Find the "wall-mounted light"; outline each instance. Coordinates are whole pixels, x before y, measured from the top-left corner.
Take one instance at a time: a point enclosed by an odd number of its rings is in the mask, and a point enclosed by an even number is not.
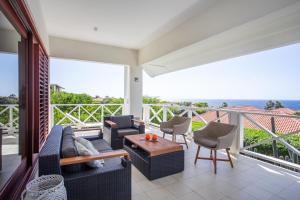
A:
[[[138,82],[139,80],[139,78],[138,77],[134,77],[134,82]]]

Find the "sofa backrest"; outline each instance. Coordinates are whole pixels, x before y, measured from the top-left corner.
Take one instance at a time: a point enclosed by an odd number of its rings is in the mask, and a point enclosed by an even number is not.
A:
[[[73,137],[75,136],[74,133],[73,129],[69,126],[68,126],[64,128],[62,136],[61,153],[61,158],[67,158],[79,156]],[[70,173],[81,171],[82,167],[83,164],[73,164],[75,165],[71,165],[63,166],[62,168],[63,172]]]
[[[121,116],[112,116],[111,115],[110,120],[114,122],[118,125],[118,128],[129,128],[133,126],[133,120],[132,122],[133,116],[134,115],[123,115]]]
[[[60,154],[62,138],[63,131],[63,127],[59,125],[53,127],[46,141],[39,154],[39,176],[43,175],[54,174],[61,174],[60,161]]]

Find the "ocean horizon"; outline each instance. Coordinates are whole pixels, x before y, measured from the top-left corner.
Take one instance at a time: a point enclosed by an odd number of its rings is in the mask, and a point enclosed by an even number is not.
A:
[[[264,109],[265,106],[267,101],[270,101],[268,100],[248,100],[228,99],[182,99],[179,101],[185,101],[194,103],[199,102],[204,102],[208,103],[208,106],[211,107],[220,107],[224,101],[225,102],[229,105],[227,106],[253,106],[257,108]],[[300,110],[300,100],[272,100],[274,101],[278,101],[286,108],[288,108],[294,110]]]

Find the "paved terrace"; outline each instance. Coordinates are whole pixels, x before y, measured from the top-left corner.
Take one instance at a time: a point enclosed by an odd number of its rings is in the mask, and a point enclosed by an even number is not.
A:
[[[213,174],[213,166],[212,162],[204,160],[198,160],[196,167],[194,164],[194,159],[196,152],[196,146],[191,141],[188,149],[185,148],[185,170],[181,173],[151,181],[146,178],[133,166],[132,169],[132,200],[245,200],[249,199],[254,200],[260,199],[267,200],[295,200],[300,198],[300,174],[248,157],[240,155],[238,159],[234,159],[234,166],[233,170],[227,162],[217,162],[217,174]],[[87,135],[98,134],[93,130],[92,132],[78,132],[77,135]],[[209,155],[209,151],[203,148],[199,153],[203,156]],[[219,157],[226,155],[221,150],[218,154]]]

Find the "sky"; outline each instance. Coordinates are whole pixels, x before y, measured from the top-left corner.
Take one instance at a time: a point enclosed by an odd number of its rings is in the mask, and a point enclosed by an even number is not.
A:
[[[98,95],[102,97],[107,96],[120,97],[124,97],[124,67],[120,65],[116,65],[82,61],[51,58],[50,63],[50,82],[51,84],[55,83],[65,88],[65,91],[69,92],[78,93],[85,93],[94,96]]]
[[[288,46],[244,56],[221,61],[175,72],[151,78],[144,71],[143,76],[144,81],[143,90],[144,95],[153,96],[166,100],[187,99],[269,99],[292,100],[300,100],[300,44],[296,44]],[[91,62],[59,59],[51,58],[50,63],[50,82],[58,84],[65,88],[65,92],[86,93],[95,96],[104,96],[123,97],[124,93],[124,70],[123,66]],[[17,81],[17,61],[16,56],[0,53],[1,70],[0,75],[0,86],[1,84],[0,96],[12,94],[18,92]]]
[[[187,99],[261,99],[300,100],[300,44],[297,44],[284,47],[239,57],[204,65],[151,78],[144,72],[144,95],[156,96],[166,100]]]
[[[17,54],[13,54],[3,53],[0,52],[0,96],[8,96],[14,93],[17,97],[18,95],[18,79],[19,81],[18,72],[18,59]]]

